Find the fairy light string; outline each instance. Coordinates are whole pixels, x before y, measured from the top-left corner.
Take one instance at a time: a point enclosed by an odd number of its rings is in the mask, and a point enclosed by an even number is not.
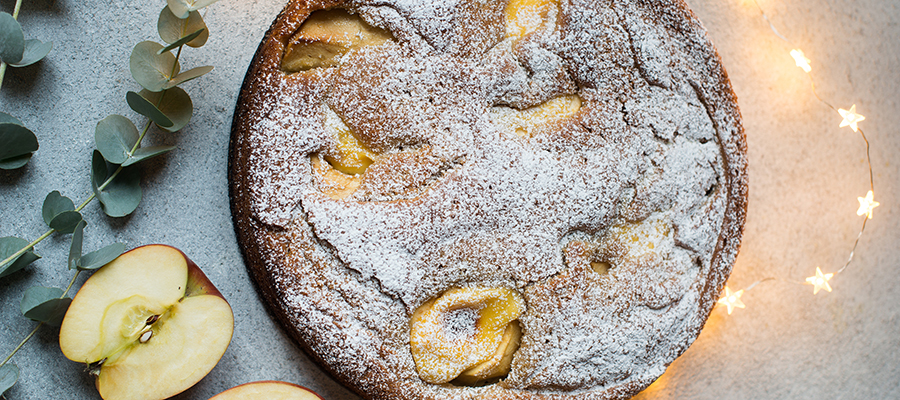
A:
[[[874,176],[870,154],[870,143],[864,132],[858,124],[867,118],[857,112],[855,103],[849,109],[837,108],[818,94],[812,74],[811,60],[796,46],[777,30],[757,0],[752,0],[775,36],[787,43],[791,49],[790,54],[797,66],[805,72],[809,80],[813,94],[817,100],[836,112],[842,119],[839,124],[839,128],[847,127],[859,134],[865,145],[866,164],[868,169],[869,179],[869,190],[864,197],[858,197],[859,207],[856,215],[864,217],[858,234],[854,242],[847,260],[841,268],[834,272],[824,273],[818,265],[814,275],[807,277],[803,282],[773,277],[768,277],[757,281],[745,288],[735,291],[726,285],[723,296],[718,299],[718,304],[725,307],[729,315],[738,308],[745,308],[741,296],[761,283],[769,281],[780,281],[797,284],[813,286],[813,295],[817,295],[821,291],[831,292],[832,288],[829,282],[847,268],[853,260],[868,220],[872,218],[874,208],[880,205],[874,198]]]

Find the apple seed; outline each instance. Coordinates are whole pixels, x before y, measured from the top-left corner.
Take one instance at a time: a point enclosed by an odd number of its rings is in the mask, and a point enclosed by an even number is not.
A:
[[[152,330],[148,330],[142,334],[139,339],[140,343],[145,343],[151,339],[153,332]]]
[[[159,315],[153,315],[149,317],[148,317],[145,323],[147,325],[151,325],[155,323],[159,318]]]
[[[102,366],[107,359],[108,358],[104,358],[96,362],[87,365],[87,371],[90,375],[97,376],[99,375]]]

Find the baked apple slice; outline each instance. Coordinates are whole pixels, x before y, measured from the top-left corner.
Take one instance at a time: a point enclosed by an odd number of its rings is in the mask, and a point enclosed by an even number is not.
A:
[[[300,400],[322,400],[322,398],[312,391],[301,386],[290,383],[277,381],[258,381],[237,386],[219,394],[209,400]]]
[[[234,320],[231,307],[201,270],[179,250],[165,245],[148,245],[131,250],[99,270],[88,279],[72,301],[60,328],[60,346],[65,356],[71,360],[87,364],[96,378],[96,385],[103,399],[162,399],[178,394],[198,382],[215,366],[224,353],[232,337]]]

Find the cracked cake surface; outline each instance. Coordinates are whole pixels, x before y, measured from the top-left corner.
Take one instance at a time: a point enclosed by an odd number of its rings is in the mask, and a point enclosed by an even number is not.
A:
[[[722,66],[701,25],[682,1],[482,0],[296,1],[289,2],[264,38],[245,79],[233,122],[229,174],[234,224],[249,269],[270,309],[292,336],[327,370],[362,396],[373,399],[552,399],[563,398],[608,399],[629,397],[653,382],[697,337],[737,257],[746,204],[746,147],[735,96]],[[411,321],[419,308],[458,288],[504,288],[525,300],[516,324],[522,336],[503,377],[478,386],[424,380],[410,349]],[[478,325],[478,313],[460,312],[447,323],[470,338],[465,324]]]

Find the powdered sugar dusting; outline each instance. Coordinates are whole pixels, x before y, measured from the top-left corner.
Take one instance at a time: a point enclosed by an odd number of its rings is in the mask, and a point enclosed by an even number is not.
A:
[[[409,0],[355,1],[343,6],[393,35],[394,40],[347,54],[338,68],[286,75],[275,68],[285,39],[300,23],[289,16],[307,12],[300,2],[289,5],[261,54],[250,94],[242,96],[243,112],[236,117],[237,153],[245,162],[237,167],[236,223],[253,269],[267,275],[277,301],[298,336],[340,378],[372,398],[515,398],[569,395],[593,398],[626,397],[653,381],[694,340],[730,267],[739,240],[745,194],[743,139],[735,104],[711,49],[683,6],[564,0],[543,27],[525,38],[505,38],[501,5],[473,0],[431,4]],[[426,384],[419,379],[409,353],[409,316],[418,306],[455,286],[507,287],[522,292],[528,306],[521,318],[523,338],[507,380],[487,387],[467,388]],[[345,199],[333,199],[318,190],[308,157],[335,150],[335,115],[380,157],[362,177],[361,190]],[[530,128],[527,136],[495,123],[497,113],[539,105],[565,95],[578,95],[582,108],[573,115]],[[608,273],[599,274],[590,267],[593,261],[612,265]]]

